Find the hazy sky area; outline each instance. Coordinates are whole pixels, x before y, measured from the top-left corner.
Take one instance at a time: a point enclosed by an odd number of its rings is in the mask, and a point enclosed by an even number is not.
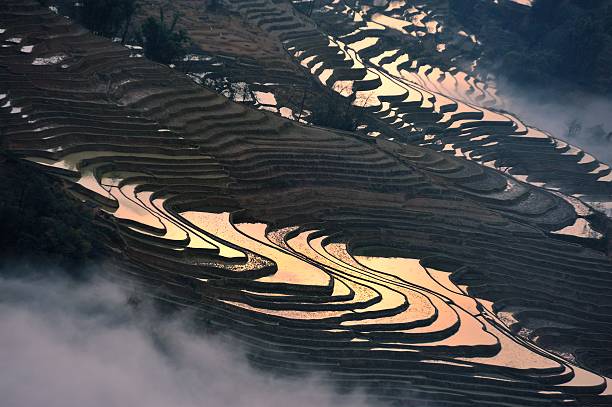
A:
[[[340,394],[326,384],[322,376],[311,375],[300,378],[281,378],[262,373],[249,365],[243,350],[225,339],[199,336],[190,331],[184,319],[163,319],[153,312],[134,312],[127,304],[127,293],[115,285],[101,281],[77,285],[58,279],[48,280],[0,279],[0,391],[2,407],[120,407],[131,406],[164,407],[244,406],[255,407],[335,407],[339,406],[364,407],[368,405],[362,393]]]
[[[518,89],[511,87],[506,83],[500,81],[499,85],[501,96],[507,104],[508,110],[515,114],[526,124],[534,126],[551,133],[554,137],[562,139],[585,150],[600,160],[609,164],[612,163],[612,141],[607,142],[603,139],[597,139],[591,135],[589,129],[601,124],[606,134],[612,132],[612,99],[608,99],[601,96],[584,94],[578,94],[568,97],[560,92],[556,95],[552,93],[546,94],[533,94],[524,89]],[[582,127],[579,137],[568,138],[568,121],[578,120]]]

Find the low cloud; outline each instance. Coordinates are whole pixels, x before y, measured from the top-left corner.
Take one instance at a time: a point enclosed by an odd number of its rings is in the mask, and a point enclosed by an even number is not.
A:
[[[147,305],[138,306],[136,311],[130,306],[128,293],[116,285],[106,282],[75,283],[64,279],[0,279],[0,393],[3,407],[94,407],[141,406],[154,407],[181,406],[318,407],[345,405],[360,407],[369,405],[364,393],[343,394],[326,384],[324,375],[309,375],[297,378],[284,378],[265,373],[249,365],[245,352],[238,344],[213,336],[201,336],[189,328],[188,318],[167,317],[141,309]]]
[[[527,124],[534,126],[551,133],[554,137],[559,138],[579,147],[605,163],[612,163],[612,100],[601,96],[580,92],[557,89],[536,91],[516,87],[503,80],[499,80],[498,85],[501,97],[506,104],[506,108]],[[580,128],[569,131],[571,121]]]

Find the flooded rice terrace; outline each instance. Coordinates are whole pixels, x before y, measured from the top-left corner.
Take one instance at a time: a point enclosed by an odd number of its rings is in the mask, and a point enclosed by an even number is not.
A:
[[[303,74],[360,111],[356,133],[309,125],[310,112],[286,104],[264,71],[258,83],[243,82],[228,95],[239,104],[203,86],[213,71],[187,74],[133,55],[134,50],[96,36],[32,1],[6,0],[0,11],[0,128],[11,152],[63,181],[67,193],[95,209],[100,228],[117,237],[117,275],[137,280],[150,295],[188,307],[214,328],[231,332],[252,351],[253,364],[276,371],[323,370],[341,384],[365,386],[386,401],[495,406],[606,405],[612,398],[609,364],[611,264],[604,251],[607,217],[586,203],[612,201],[612,169],[592,155],[529,125],[506,111],[492,81],[479,78],[466,67],[441,67],[402,46],[401,38],[420,38],[441,55],[478,46],[479,39],[467,32],[449,33],[445,25],[442,1],[322,2],[309,14],[299,12],[310,2],[278,3],[268,0],[232,0],[226,5],[237,16],[274,38]]]

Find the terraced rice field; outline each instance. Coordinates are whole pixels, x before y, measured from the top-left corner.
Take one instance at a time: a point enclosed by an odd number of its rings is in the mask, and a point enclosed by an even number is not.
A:
[[[455,66],[437,67],[412,52],[417,37],[419,47],[431,50],[444,48],[445,57],[451,62],[479,42],[475,37],[464,32],[447,32],[442,20],[448,13],[446,1],[421,2],[417,1],[381,1],[367,2],[333,1],[325,3],[308,17],[288,5],[276,5],[270,0],[244,0],[230,2],[246,20],[277,37],[296,61],[328,88],[351,99],[353,105],[366,111],[359,130],[374,136],[383,135],[396,140],[426,146],[505,171],[521,179],[571,194],[579,194],[584,197],[611,196],[610,167],[588,154],[537,129],[526,126],[517,118],[503,110],[503,101],[497,97],[495,88]]]
[[[382,399],[400,404],[436,402],[451,406],[611,405],[612,266],[602,247],[607,219],[569,194],[610,196],[610,168],[584,152],[523,124],[511,114],[484,107],[496,94],[458,71],[454,76],[416,66],[408,55],[382,47],[389,28],[406,35],[436,35],[435,16],[401,2],[391,2],[357,15],[333,2],[321,18],[337,18],[349,32],[332,37],[290,4],[259,0],[232,1],[238,13],[280,41],[293,58],[332,90],[342,89],[365,113],[367,131],[381,133],[378,137],[301,125],[265,111],[232,102],[165,66],[130,56],[130,50],[92,34],[30,0],[5,0],[0,6],[0,133],[12,153],[65,180],[66,192],[99,209],[98,226],[121,239],[116,251],[117,278],[138,281],[146,293],[194,309],[196,318],[245,342],[256,365],[282,373],[323,369],[340,385],[365,386]],[[554,192],[522,181],[521,175],[550,187]],[[397,23],[397,12],[412,19]]]
[[[226,80],[229,72],[241,71],[234,79],[256,91],[245,100],[243,94],[237,100],[251,101],[260,108],[274,111],[293,119],[302,118],[303,94],[312,106],[309,84],[305,83],[304,74],[356,109],[359,133],[421,146],[474,161],[510,174],[516,179],[578,197],[587,202],[595,202],[604,207],[612,204],[612,169],[590,154],[538,129],[525,125],[519,118],[505,111],[504,99],[498,96],[494,80],[482,80],[477,70],[479,39],[460,28],[449,16],[448,1],[333,1],[317,2],[299,1],[283,4],[267,1],[239,0],[226,3],[235,16],[241,16],[245,26],[266,33],[269,43],[277,43],[301,69],[293,71],[277,53],[266,57],[278,67],[272,71],[262,58],[248,62],[214,58],[199,68],[203,77]],[[224,52],[222,43],[217,47],[221,54],[233,58],[231,48]],[[189,7],[190,2],[178,0],[176,7]],[[211,47],[211,37],[201,43],[203,49]],[[188,28],[197,38],[199,31],[188,23]],[[517,4],[506,0],[502,5]],[[261,99],[257,94],[270,96]]]

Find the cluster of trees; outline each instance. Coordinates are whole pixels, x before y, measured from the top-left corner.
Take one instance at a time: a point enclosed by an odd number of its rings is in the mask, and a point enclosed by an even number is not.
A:
[[[75,6],[78,19],[83,25],[96,34],[108,37],[115,37],[120,35],[123,44],[127,40],[127,36],[131,26],[133,18],[139,7],[138,0],[82,0],[79,6]]]
[[[20,161],[0,152],[0,240],[0,270],[9,271],[12,264],[19,264],[20,268],[37,267],[44,266],[46,270],[60,268],[76,273],[81,273],[86,268],[102,259],[106,251],[103,245],[103,240],[93,223],[94,213],[92,209],[83,206],[77,201],[67,196],[60,182]]]
[[[490,2],[467,0],[452,0],[451,10],[455,18],[471,30],[485,45],[483,59],[489,66],[510,79],[522,84],[540,84],[546,86],[560,81],[600,93],[612,93],[612,0],[535,0],[532,9],[521,12],[512,8],[500,7]]]
[[[566,122],[567,131],[566,132],[566,138],[570,140],[583,137],[599,143],[603,142],[608,143],[612,143],[612,131],[607,131],[602,123],[597,125],[585,128],[582,122],[578,119],[573,119]]]
[[[191,42],[185,31],[181,29],[176,29],[176,25],[180,16],[176,12],[170,25],[166,23],[163,10],[160,7],[160,12],[159,19],[152,17],[147,18],[142,25],[139,35],[140,41],[143,44],[146,57],[155,61],[167,64],[183,58],[187,52],[187,45]]]
[[[166,20],[163,11],[160,7],[159,17],[149,16],[139,26],[133,27],[137,15],[143,9],[139,0],[82,0],[74,10],[75,18],[87,28],[96,34],[111,38],[121,38],[122,44],[129,40],[134,40],[143,46],[146,57],[157,62],[168,64],[182,59],[188,51],[191,42],[186,32],[176,27],[179,19],[179,14],[175,13],[170,24]]]
[[[309,119],[312,124],[319,126],[333,128],[346,131],[355,131],[358,123],[358,114],[357,110],[351,103],[351,99],[336,95],[329,96],[325,95],[321,95],[318,101],[312,105],[311,114]]]

